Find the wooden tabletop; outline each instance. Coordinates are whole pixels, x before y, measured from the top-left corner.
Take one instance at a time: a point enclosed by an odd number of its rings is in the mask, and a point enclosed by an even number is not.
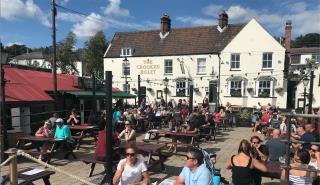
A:
[[[138,150],[145,152],[157,152],[162,149],[162,148],[166,146],[165,144],[158,144],[150,143],[140,142],[136,142],[135,144]],[[124,149],[125,148],[125,144],[127,143],[123,142],[120,144],[120,148]]]
[[[197,133],[190,133],[178,132],[168,131],[164,131],[156,130],[158,131],[154,130],[150,130],[148,131],[149,133],[162,134],[170,136],[183,136],[194,137],[198,135]]]
[[[20,140],[36,141],[43,141],[52,142],[56,140],[53,138],[42,137],[36,136],[25,136],[17,138]]]
[[[94,128],[94,126],[85,126],[77,125],[71,126],[73,125],[68,125],[69,129],[74,130],[89,130]]]
[[[37,173],[33,175],[27,175],[21,174],[28,171],[33,170],[33,168],[28,168],[23,170],[22,170],[18,172],[18,177],[21,178],[26,181],[31,182],[41,179],[45,177],[47,177],[54,174],[56,173],[53,171],[44,170],[44,171]]]

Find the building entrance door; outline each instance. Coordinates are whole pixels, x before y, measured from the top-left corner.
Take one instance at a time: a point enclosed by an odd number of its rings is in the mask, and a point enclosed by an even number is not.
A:
[[[209,102],[212,103],[217,103],[217,82],[216,80],[214,81],[209,81]]]

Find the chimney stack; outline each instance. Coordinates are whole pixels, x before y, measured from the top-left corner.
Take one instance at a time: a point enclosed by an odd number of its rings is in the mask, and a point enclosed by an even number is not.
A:
[[[219,14],[219,20],[218,24],[221,29],[224,29],[228,24],[228,14],[223,10],[221,10]]]
[[[287,50],[291,48],[291,38],[292,22],[289,20],[286,21],[285,32],[285,40],[284,45],[286,49]]]
[[[170,16],[169,16],[165,14],[160,18],[161,20],[160,29],[162,33],[165,33],[170,31],[171,27],[171,21]]]

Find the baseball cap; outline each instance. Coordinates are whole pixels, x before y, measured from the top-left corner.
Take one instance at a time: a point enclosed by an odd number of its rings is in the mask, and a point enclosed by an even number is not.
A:
[[[55,123],[63,123],[64,122],[62,118],[57,118],[59,119],[56,119]]]

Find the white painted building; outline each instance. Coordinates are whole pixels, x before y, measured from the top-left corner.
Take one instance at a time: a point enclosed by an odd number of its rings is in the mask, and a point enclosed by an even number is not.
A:
[[[320,48],[318,47],[312,47],[310,48],[292,48],[288,51],[290,51],[290,56],[291,66],[289,66],[293,69],[297,69],[293,72],[296,74],[300,74],[300,70],[303,69],[308,69],[307,63],[307,59],[311,59],[314,58],[316,62],[317,64],[318,62],[318,68],[314,68],[314,73],[315,77],[313,83],[313,96],[312,107],[315,108],[320,108],[320,101],[319,97],[320,93],[320,70],[319,66],[320,62]],[[294,98],[295,104],[295,108],[302,108],[303,106],[304,100],[303,95],[305,86],[304,88],[303,80],[301,80],[295,87],[295,94]],[[307,75],[309,82],[306,87],[306,93],[309,94],[310,92],[310,75]],[[309,104],[308,99],[308,97],[306,97],[306,104]],[[310,74],[308,72],[308,70],[306,74]]]
[[[287,83],[283,76],[285,53],[285,48],[281,45],[254,19],[244,24],[228,24],[228,16],[224,11],[219,14],[218,25],[186,28],[171,29],[171,21],[169,16],[165,15],[161,17],[160,30],[155,30],[135,32],[119,32],[115,34],[104,56],[104,71],[113,71],[113,86],[122,89],[131,93],[135,93],[138,87],[138,75],[141,75],[141,86],[146,88],[146,99],[150,102],[154,99],[165,97],[165,86],[164,79],[168,78],[168,100],[188,99],[190,82],[194,83],[194,100],[200,104],[206,96],[212,104],[217,102],[219,83],[219,66],[220,68],[220,103],[225,104],[229,102],[234,105],[239,105],[245,107],[251,107],[259,102],[264,105],[268,103],[284,108],[286,107],[287,92],[286,91]],[[128,86],[125,82],[127,76]],[[124,61],[125,57],[128,61]]]

